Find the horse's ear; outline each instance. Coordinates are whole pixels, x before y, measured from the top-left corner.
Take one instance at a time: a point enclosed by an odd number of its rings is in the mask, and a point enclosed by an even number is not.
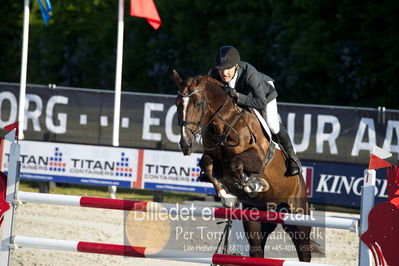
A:
[[[182,79],[175,69],[172,70],[173,74],[173,77],[177,85],[180,89],[183,89],[184,87],[184,83]]]

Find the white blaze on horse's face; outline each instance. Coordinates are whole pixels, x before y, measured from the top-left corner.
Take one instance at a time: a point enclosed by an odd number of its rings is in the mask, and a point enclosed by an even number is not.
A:
[[[182,117],[183,115],[182,121],[186,121],[186,117],[187,109],[190,97],[182,97],[183,103],[183,110]],[[182,133],[184,138],[188,137],[187,136],[185,131],[183,128]]]

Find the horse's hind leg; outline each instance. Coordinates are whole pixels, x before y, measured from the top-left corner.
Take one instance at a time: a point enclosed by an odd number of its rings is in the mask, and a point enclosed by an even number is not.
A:
[[[251,257],[257,257],[264,258],[264,251],[267,238],[276,228],[277,224],[269,223],[264,223],[252,221],[243,221],[243,223],[246,234],[247,239],[250,246],[250,252],[249,252]]]
[[[250,246],[250,257],[259,257],[264,258],[264,253],[265,245],[268,237],[275,229],[277,225],[276,223],[263,223],[255,221],[243,221],[244,229],[246,233],[246,236]],[[251,209],[251,206],[243,204],[244,209]]]
[[[301,226],[287,225],[283,225],[284,230],[288,233],[294,244],[296,248],[297,254],[300,261],[310,262],[311,258],[311,253],[315,247],[312,240],[310,238],[311,226]],[[305,215],[309,215],[309,208],[307,203],[307,199],[305,195],[303,195],[300,197],[291,198],[287,200],[289,212]]]
[[[284,230],[288,233],[295,246],[297,253],[298,257],[300,261],[309,262],[311,261],[311,256],[312,246],[310,238],[311,227],[307,226],[284,225],[283,225]]]

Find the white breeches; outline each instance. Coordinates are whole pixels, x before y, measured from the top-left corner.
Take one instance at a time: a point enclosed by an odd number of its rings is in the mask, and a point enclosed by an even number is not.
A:
[[[266,105],[266,122],[272,134],[277,134],[280,130],[279,115],[278,117],[277,103],[276,99],[274,99]]]

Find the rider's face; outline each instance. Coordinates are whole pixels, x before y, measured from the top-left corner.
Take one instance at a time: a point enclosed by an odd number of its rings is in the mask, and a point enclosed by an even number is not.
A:
[[[222,70],[223,69],[219,69],[219,74],[223,81],[226,82],[230,82],[233,78],[238,65],[236,65],[231,68]]]

